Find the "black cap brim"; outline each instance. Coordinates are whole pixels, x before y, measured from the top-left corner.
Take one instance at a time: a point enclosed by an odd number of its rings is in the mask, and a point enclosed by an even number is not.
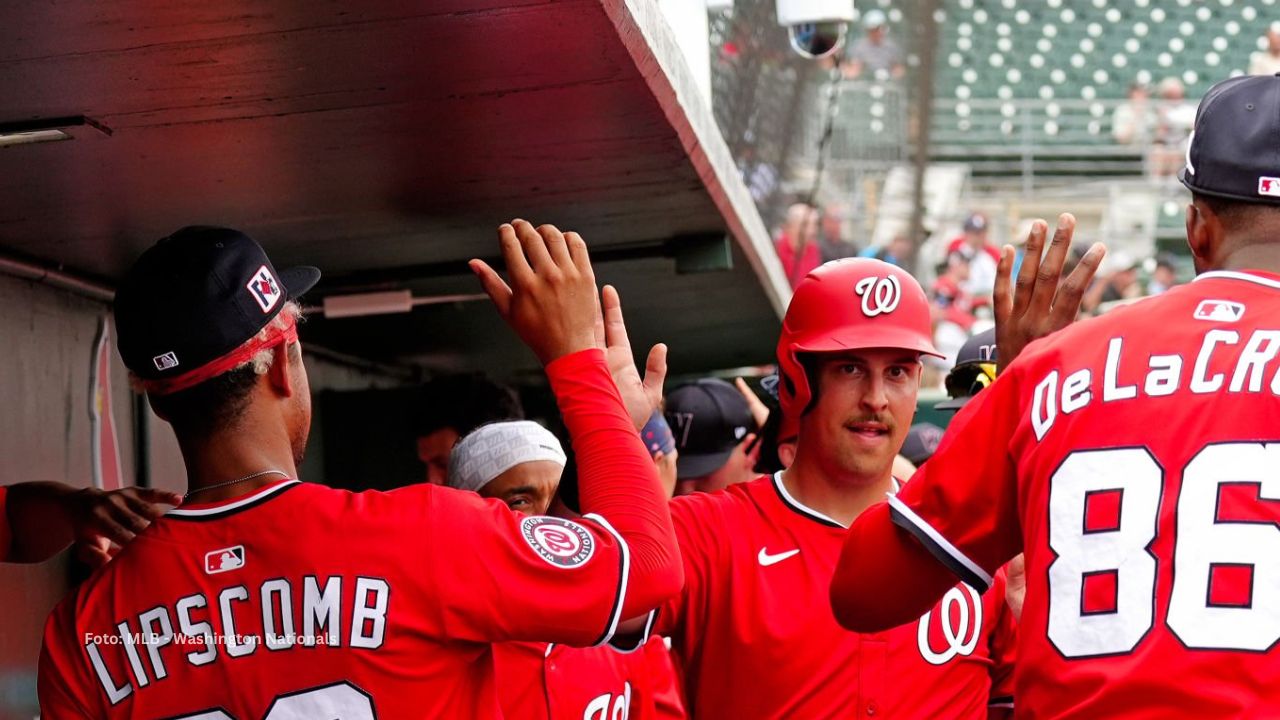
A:
[[[702,477],[709,475],[724,465],[732,453],[734,448],[730,448],[720,453],[692,455],[684,453],[680,453],[677,458],[677,480],[683,480]]]
[[[934,409],[941,410],[958,410],[965,406],[974,396],[963,396],[956,398],[950,398],[934,405]]]
[[[297,266],[280,271],[280,280],[286,290],[288,299],[295,300],[314,287],[320,279],[321,273],[318,268],[311,266]]]
[[[1188,170],[1184,167],[1176,173],[1176,178],[1193,194],[1258,205],[1280,205],[1280,198],[1256,195],[1246,195],[1223,192],[1198,187],[1190,181]]]

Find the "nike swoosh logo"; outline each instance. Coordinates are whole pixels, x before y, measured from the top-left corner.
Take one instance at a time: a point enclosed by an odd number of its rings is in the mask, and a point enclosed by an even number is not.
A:
[[[801,550],[797,549],[781,553],[770,555],[765,547],[759,551],[758,558],[759,564],[763,567],[767,567],[778,563],[793,556],[798,554]]]

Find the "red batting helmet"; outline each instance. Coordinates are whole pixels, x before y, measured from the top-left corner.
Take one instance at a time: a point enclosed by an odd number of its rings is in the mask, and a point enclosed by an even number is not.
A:
[[[777,350],[780,379],[778,390],[784,416],[797,420],[812,399],[812,390],[799,359],[800,353],[817,353],[872,348],[898,348],[943,357],[932,344],[930,304],[921,286],[909,273],[894,265],[872,258],[850,258],[826,263],[810,272],[796,287],[785,316]]]

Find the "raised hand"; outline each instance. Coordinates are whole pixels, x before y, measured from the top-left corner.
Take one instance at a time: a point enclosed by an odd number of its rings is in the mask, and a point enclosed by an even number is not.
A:
[[[1015,253],[1011,246],[1005,245],[998,265],[994,293],[999,370],[1003,370],[1030,342],[1060,329],[1074,322],[1079,312],[1082,298],[1105,254],[1105,247],[1099,243],[1092,245],[1065,281],[1060,279],[1075,228],[1075,219],[1070,213],[1059,215],[1057,227],[1048,251],[1041,257],[1047,232],[1047,223],[1040,219],[1033,223],[1025,247],[1025,256],[1015,285],[1011,282]]]
[[[510,286],[485,261],[474,259],[468,264],[504,319],[544,365],[578,351],[602,346],[598,337],[601,319],[600,305],[593,272],[585,243],[576,232],[562,233],[554,226],[544,225],[535,228],[524,220],[517,219],[499,227],[499,241],[510,282]]]
[[[763,428],[768,419],[770,410],[749,386],[743,378],[737,377],[734,382],[736,388],[747,402],[752,416],[757,428]]]
[[[663,386],[667,369],[666,357],[667,347],[660,343],[651,348],[648,355],[643,380],[637,370],[623,318],[619,294],[613,286],[605,285],[602,295],[604,336],[607,361],[613,378],[635,427],[639,431],[659,407],[663,397]]]

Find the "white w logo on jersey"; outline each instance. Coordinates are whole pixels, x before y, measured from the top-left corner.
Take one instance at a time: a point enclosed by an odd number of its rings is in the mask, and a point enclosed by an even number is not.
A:
[[[918,643],[921,656],[932,665],[941,665],[959,656],[970,656],[976,648],[982,632],[983,616],[983,607],[980,595],[974,588],[964,583],[948,590],[940,604],[921,617],[918,623]],[[936,612],[946,647],[935,651],[930,634],[930,624]]]
[[[855,292],[861,297],[863,313],[868,317],[874,317],[883,313],[890,313],[896,309],[901,299],[901,285],[895,276],[891,275],[887,277],[870,276],[858,281],[855,286]]]

